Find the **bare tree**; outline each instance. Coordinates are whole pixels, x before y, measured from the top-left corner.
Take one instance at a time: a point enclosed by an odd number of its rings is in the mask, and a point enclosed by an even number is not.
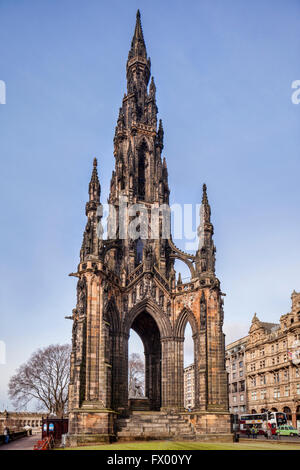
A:
[[[138,389],[142,395],[144,392],[144,383],[145,379],[144,375],[145,375],[144,363],[140,355],[136,353],[132,353],[129,359],[128,370],[129,392],[129,397],[132,398],[139,396]]]
[[[16,408],[26,407],[30,401],[36,401],[37,409],[44,410],[62,418],[66,410],[68,398],[68,393],[71,346],[67,344],[63,345],[51,345],[45,348],[39,349],[33,353],[29,360],[19,367],[15,375],[10,378],[9,385],[9,396]]]

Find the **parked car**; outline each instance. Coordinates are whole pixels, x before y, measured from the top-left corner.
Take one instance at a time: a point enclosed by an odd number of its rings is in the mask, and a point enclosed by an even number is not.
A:
[[[300,432],[297,429],[290,425],[282,425],[277,428],[276,433],[277,434],[281,436],[300,436]]]

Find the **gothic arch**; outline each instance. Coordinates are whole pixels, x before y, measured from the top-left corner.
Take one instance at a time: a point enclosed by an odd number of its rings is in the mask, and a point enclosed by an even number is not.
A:
[[[110,323],[112,330],[114,333],[119,332],[121,328],[120,315],[114,296],[112,296],[108,302],[106,307],[105,310],[104,316],[104,320]]]
[[[138,151],[139,151],[143,146],[146,153],[150,151],[150,145],[147,138],[145,136],[141,136],[138,140],[137,142],[137,146],[136,147]]]
[[[180,260],[185,263],[188,267],[190,271],[190,273],[191,279],[195,278],[195,269],[192,261],[191,261],[185,257],[185,256],[178,253],[174,253],[174,252],[170,254],[170,258],[172,259],[176,259]]]
[[[129,334],[130,329],[135,319],[140,313],[145,312],[152,316],[159,330],[161,338],[172,337],[173,333],[171,324],[169,319],[167,316],[150,297],[143,300],[134,306],[128,313],[123,320],[122,329],[125,335]]]
[[[175,337],[184,338],[184,333],[187,322],[189,322],[191,326],[192,330],[193,336],[198,335],[198,324],[196,319],[193,313],[189,308],[186,307],[185,306],[179,315],[175,324],[174,333],[175,333]]]

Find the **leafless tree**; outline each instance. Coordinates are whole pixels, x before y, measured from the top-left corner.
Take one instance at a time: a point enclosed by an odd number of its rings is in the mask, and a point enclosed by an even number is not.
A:
[[[129,359],[128,370],[129,392],[129,398],[133,398],[137,396],[137,387],[139,387],[140,392],[144,394],[144,380],[145,382],[144,373],[145,375],[144,363],[140,355],[136,353],[132,353]]]
[[[33,353],[29,360],[19,367],[15,375],[10,378],[9,385],[9,396],[16,408],[26,407],[30,402],[35,401],[37,409],[46,411],[54,414],[59,417],[63,417],[67,405],[68,397],[69,373],[71,346],[67,344],[63,345],[51,345],[45,348],[39,349]]]

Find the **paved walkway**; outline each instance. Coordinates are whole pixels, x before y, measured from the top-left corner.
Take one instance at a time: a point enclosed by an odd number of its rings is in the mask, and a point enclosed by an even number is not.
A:
[[[34,436],[25,437],[12,441],[7,444],[0,445],[0,451],[3,450],[33,450],[33,448],[36,442],[40,439],[39,435],[32,435]]]

